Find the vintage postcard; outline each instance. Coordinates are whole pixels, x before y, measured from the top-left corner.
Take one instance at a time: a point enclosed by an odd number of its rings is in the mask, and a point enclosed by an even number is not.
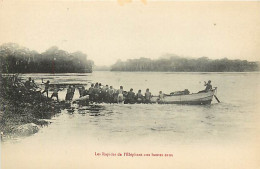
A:
[[[2,0],[0,4],[0,124],[1,140],[0,149],[1,153],[0,169],[33,169],[37,168],[48,169],[136,169],[255,169],[260,168],[259,122],[260,118],[259,100],[260,78],[260,3],[256,1],[162,1],[138,0],[82,1]]]

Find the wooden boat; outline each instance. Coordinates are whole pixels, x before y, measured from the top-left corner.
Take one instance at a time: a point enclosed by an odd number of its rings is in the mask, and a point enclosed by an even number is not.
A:
[[[151,98],[151,102],[153,103],[166,104],[185,104],[196,105],[200,105],[211,104],[211,102],[215,93],[216,89],[216,88],[207,92],[203,92],[195,93],[184,95],[167,95],[162,99],[160,101],[159,96],[154,96]]]
[[[166,104],[183,104],[198,105],[202,105],[211,104],[214,95],[214,97],[218,100],[216,101],[220,102],[214,94],[217,88],[215,87],[214,89],[210,90],[207,92],[201,92],[189,94],[171,95],[165,95],[164,99],[163,97],[160,101],[159,96],[152,96],[151,99],[151,103]],[[89,95],[86,95],[86,96],[73,100],[79,102],[81,101],[83,102],[85,101],[89,101]]]

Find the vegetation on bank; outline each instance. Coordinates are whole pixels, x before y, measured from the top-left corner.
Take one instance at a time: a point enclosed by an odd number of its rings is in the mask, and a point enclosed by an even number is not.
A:
[[[4,76],[0,74],[0,131],[6,134],[15,134],[14,132],[17,127],[25,124],[32,123],[39,125],[44,125],[48,123],[42,119],[49,119],[55,114],[60,112],[60,106],[56,104],[50,99],[44,96],[39,92],[30,90],[26,90],[26,89],[20,79],[16,75],[10,76]]]
[[[17,44],[13,43],[8,43],[0,46],[0,72],[5,73],[91,73],[92,69],[93,61],[87,59],[87,55],[81,52],[68,53],[68,52],[59,49],[55,46],[48,49],[44,53],[39,53],[33,50],[29,50],[28,48],[22,47]]]
[[[163,71],[174,72],[244,72],[259,71],[259,62],[249,62],[245,60],[230,60],[226,58],[214,60],[210,59],[206,57],[202,57],[197,59],[189,58],[184,58],[176,56],[169,56],[167,57],[154,60],[147,58],[134,59],[130,59],[124,62],[120,60],[115,63],[115,64],[111,66],[111,71],[158,71],[165,72]]]

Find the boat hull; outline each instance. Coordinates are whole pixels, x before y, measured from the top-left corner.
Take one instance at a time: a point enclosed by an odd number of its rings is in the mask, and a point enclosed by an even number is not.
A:
[[[152,96],[151,101],[150,103],[167,104],[180,104],[197,105],[202,105],[211,104],[215,91],[215,89],[214,89],[207,92],[196,93],[185,95],[170,95],[166,96],[161,100],[160,101],[158,96]],[[86,101],[90,101],[89,99],[89,95],[82,97],[75,100],[76,101],[82,101],[80,102]]]
[[[154,96],[151,98],[151,102],[153,103],[164,104],[183,104],[196,105],[200,105],[211,104],[211,102],[213,98],[215,91],[215,89],[214,89],[207,92],[196,93],[185,95],[181,95],[173,96],[175,95],[170,96],[166,96],[161,100],[160,101],[158,96]]]

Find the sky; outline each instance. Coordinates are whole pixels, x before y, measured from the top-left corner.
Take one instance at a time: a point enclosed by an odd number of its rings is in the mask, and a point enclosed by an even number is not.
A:
[[[111,1],[73,1],[10,1],[2,0],[0,3],[0,44],[11,42],[17,43],[20,45],[39,52],[43,52],[52,46],[57,46],[61,49],[70,52],[81,51],[87,54],[89,59],[93,60],[96,65],[110,65],[114,63],[119,59],[124,60],[144,57],[156,59],[166,54],[173,54],[186,57],[192,57],[196,58],[204,56],[213,59],[218,59],[226,57],[229,59],[239,59],[253,61],[260,61],[260,2],[178,2],[168,1],[160,2],[145,0],[138,0],[127,3],[121,3],[125,0]]]

